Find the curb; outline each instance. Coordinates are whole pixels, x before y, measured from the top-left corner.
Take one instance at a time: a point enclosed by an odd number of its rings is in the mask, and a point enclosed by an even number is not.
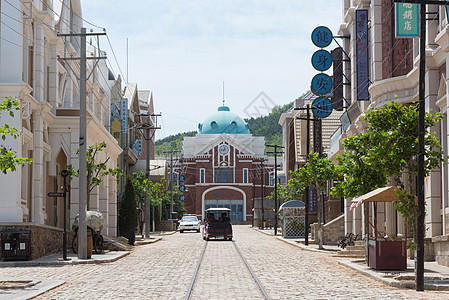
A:
[[[144,239],[146,240],[135,241],[135,245],[133,246],[138,246],[150,244],[155,243],[161,240],[163,238],[161,237],[154,237],[156,238]]]
[[[345,266],[375,280],[393,287],[405,289],[415,289],[415,282],[403,282],[390,278],[382,277],[377,275],[377,273],[373,273],[356,267],[352,261],[338,261],[338,264]],[[424,286],[425,290],[444,291],[449,291],[449,285],[445,285],[433,284],[425,283]]]
[[[4,262],[0,262],[0,268],[5,267],[27,267],[50,266],[74,265],[85,264],[96,264],[114,262],[130,254],[130,251],[113,251],[116,252],[123,252],[113,257],[107,258],[83,259],[78,260],[58,261],[26,261]]]

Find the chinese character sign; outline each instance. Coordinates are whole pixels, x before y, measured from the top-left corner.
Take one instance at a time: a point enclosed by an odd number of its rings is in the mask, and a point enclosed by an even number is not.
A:
[[[314,29],[311,36],[312,42],[318,47],[323,48],[328,46],[332,42],[333,36],[331,30],[324,26],[319,26]]]
[[[322,49],[317,51],[313,54],[311,61],[312,61],[312,65],[316,70],[321,71],[325,71],[329,69],[331,67],[332,63],[332,59],[331,54],[327,51]]]
[[[396,37],[400,38],[409,37],[419,37],[419,4],[401,3],[396,3]]]
[[[315,187],[311,186],[309,186],[309,190],[308,209],[308,213],[311,214],[316,214],[317,212],[317,191]]]
[[[323,95],[327,94],[331,92],[333,86],[331,77],[328,75],[324,73],[320,73],[316,75],[315,75],[312,80],[311,89],[313,93],[319,95]]]
[[[122,132],[125,133],[127,132],[128,122],[128,99],[124,98],[122,98],[121,101],[121,108],[120,106],[122,125]]]
[[[312,104],[312,111],[315,116],[319,118],[325,118],[329,116],[332,112],[332,110],[333,110],[331,101],[327,98],[323,97],[318,97],[320,98],[315,99]]]
[[[356,67],[357,75],[356,73],[357,85],[357,101],[364,101],[369,100],[369,94],[368,90],[369,84],[369,58],[368,51],[369,47],[368,32],[368,10],[356,10]]]

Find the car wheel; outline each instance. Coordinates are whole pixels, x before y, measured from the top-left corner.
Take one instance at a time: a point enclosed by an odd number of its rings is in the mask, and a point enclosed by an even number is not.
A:
[[[197,232],[198,234],[200,231],[200,229],[198,229]]]
[[[203,236],[203,240],[206,240],[206,238],[207,237]]]
[[[181,230],[180,229],[180,233],[183,233],[185,231]]]

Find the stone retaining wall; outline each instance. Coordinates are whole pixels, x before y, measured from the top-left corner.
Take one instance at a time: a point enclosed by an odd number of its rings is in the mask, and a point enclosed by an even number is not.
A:
[[[176,224],[172,221],[165,220],[161,220],[157,225],[156,227],[156,231],[176,231]]]
[[[324,236],[323,239],[323,244],[330,245],[337,245],[337,241],[345,234],[344,229],[344,215],[340,215],[340,216],[325,224],[322,224]],[[311,234],[313,239],[317,241],[318,233],[318,223],[311,224]]]
[[[53,253],[57,253],[62,251],[63,247],[62,243],[63,233],[62,229],[50,226],[31,223],[0,223],[0,231],[28,230],[31,230],[31,255],[30,259],[36,259]],[[68,248],[70,248],[70,235],[68,231]]]
[[[437,236],[432,238],[432,242],[433,246],[434,254],[435,261],[440,265],[447,266],[449,266],[449,235],[444,235],[446,236]],[[426,246],[425,249],[427,248]]]

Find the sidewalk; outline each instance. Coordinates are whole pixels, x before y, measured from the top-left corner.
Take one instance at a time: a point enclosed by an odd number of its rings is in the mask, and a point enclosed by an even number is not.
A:
[[[319,249],[318,248],[318,244],[311,243],[307,246],[304,244],[305,240],[304,238],[290,238],[286,239],[282,237],[282,234],[278,232],[277,239],[307,251],[329,253],[335,254],[338,251],[342,249],[337,246],[331,245],[323,245],[324,249],[323,250]],[[253,227],[254,230],[258,231],[267,235],[275,236],[274,235],[274,229],[260,229],[256,227]]]
[[[414,278],[414,260],[407,260],[407,270],[401,271],[395,271],[375,270],[368,267],[364,260],[355,260],[346,259],[338,261],[339,263],[383,283],[394,287],[415,289]],[[425,290],[449,291],[449,267],[439,265],[435,262],[425,262],[425,271],[424,275],[425,279]]]
[[[67,256],[68,260],[65,261],[61,258],[63,257],[62,252],[54,254],[49,255],[38,259],[25,261],[0,261],[0,268],[5,267],[19,267],[17,266],[25,267],[42,266],[65,265],[88,264],[93,264],[106,263],[113,262],[128,255],[131,251],[112,251],[106,250],[101,254],[97,254],[93,253],[91,259],[78,259],[77,255],[70,250],[67,250]],[[154,243],[162,239],[162,237],[152,237],[149,239],[140,240],[136,240],[135,245],[136,246]]]
[[[414,260],[407,260],[407,270],[401,271],[392,271],[376,270],[368,267],[364,259],[346,259],[342,258],[337,262],[340,264],[348,267],[360,273],[391,286],[401,288],[415,289],[414,278]],[[425,289],[428,290],[449,291],[449,267],[439,265],[435,262],[425,262]],[[277,239],[295,246],[307,251],[327,253],[333,257],[340,257],[335,255],[337,251],[342,250],[338,246],[330,245],[324,245],[324,250],[318,249],[318,245],[314,244],[304,245],[304,238],[294,239],[284,239],[279,233],[276,237]],[[267,235],[274,236],[274,229],[261,229],[254,227],[253,229]]]

